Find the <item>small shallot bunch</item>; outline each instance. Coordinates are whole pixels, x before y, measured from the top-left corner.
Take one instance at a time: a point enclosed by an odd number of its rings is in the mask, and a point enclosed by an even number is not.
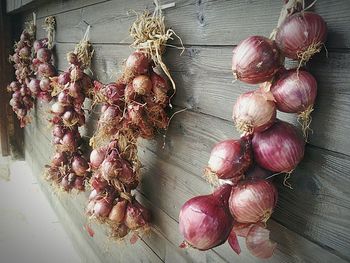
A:
[[[153,138],[156,131],[167,128],[169,119],[165,110],[170,101],[169,96],[169,87],[166,80],[160,75],[156,73],[154,62],[149,58],[147,54],[140,51],[135,51],[126,59],[124,75],[115,82],[105,85],[95,81],[95,96],[99,102],[103,102],[102,113],[98,125],[98,130],[94,138],[98,140],[116,133],[119,129],[128,129],[132,130],[136,137],[141,137],[147,139]]]
[[[52,51],[48,47],[48,38],[37,40],[34,43],[34,52],[35,56],[32,62],[33,69],[36,75],[36,78],[32,78],[29,84],[29,87],[33,95],[42,100],[49,102],[52,98],[51,94],[52,88],[50,85],[50,78],[56,75],[56,70],[53,64],[52,55]]]
[[[127,139],[121,134],[118,141],[114,140],[110,142],[108,146],[94,149],[90,155],[90,166],[93,171],[93,175],[90,180],[90,184],[93,190],[90,195],[87,207],[87,214],[97,219],[103,223],[107,223],[111,229],[112,238],[119,239],[123,238],[132,230],[136,236],[148,230],[149,227],[150,215],[149,211],[138,202],[131,194],[131,190],[135,189],[139,182],[139,164],[136,158],[137,150],[136,146],[125,147],[129,145],[122,142]]]
[[[71,52],[67,54],[67,59],[70,65],[68,70],[55,77],[50,78],[50,85],[57,100],[52,104],[51,109],[52,116],[51,121],[53,125],[53,141],[56,151],[51,164],[46,173],[48,179],[57,185],[63,190],[68,192],[73,189],[84,190],[85,183],[90,176],[90,168],[87,160],[84,158],[81,145],[83,141],[80,135],[78,128],[85,124],[85,114],[83,106],[84,101],[90,95],[90,90],[93,86],[92,80],[84,71],[87,64],[80,60],[79,52]]]
[[[10,104],[13,110],[16,114],[20,122],[20,126],[23,127],[31,121],[28,114],[33,107],[34,103],[33,95],[30,89],[31,78],[33,77],[32,60],[32,50],[35,34],[35,26],[32,24],[28,24],[28,27],[22,33],[19,41],[15,43],[14,48],[14,54],[9,56],[9,60],[14,64],[15,74],[17,81],[13,81],[7,88],[9,92],[12,92],[12,97],[10,101]]]

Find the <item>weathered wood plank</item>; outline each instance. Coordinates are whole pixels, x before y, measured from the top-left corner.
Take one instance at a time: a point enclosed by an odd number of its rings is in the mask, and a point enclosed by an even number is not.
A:
[[[251,35],[263,35],[268,36],[276,25],[282,5],[282,1],[269,0],[265,1],[226,1],[198,0],[192,1],[184,0],[172,1],[168,0],[163,3],[176,2],[176,7],[165,10],[167,25],[173,28],[187,45],[232,45]],[[68,11],[67,14],[57,14],[58,24],[57,41],[64,42],[75,42],[79,40],[81,31],[79,27],[69,28],[72,23],[76,25],[85,21],[92,25],[92,31],[91,38],[93,43],[129,43],[128,29],[135,18],[135,14],[129,10],[141,11],[145,9],[153,10],[154,6],[151,1],[143,0],[129,0],[127,6],[124,1],[113,0],[96,5],[84,7],[81,12],[81,16],[77,16],[73,1],[63,2],[67,5],[71,5],[74,11],[69,12],[69,7],[62,9]],[[350,48],[350,34],[348,30],[350,7],[350,1],[331,1],[318,1],[315,8],[316,12],[323,16],[329,27],[329,39],[327,44],[328,48]],[[53,14],[55,11],[51,4],[49,9]],[[49,15],[50,11],[44,13]],[[115,32],[109,34],[104,32]],[[61,9],[60,5],[56,5]]]
[[[229,122],[195,113],[189,112],[177,116],[174,120],[169,131],[165,150],[161,149],[162,139],[150,142],[141,140],[140,157],[144,165],[143,174],[140,190],[143,194],[156,208],[152,206],[152,210],[161,209],[174,220],[177,220],[179,209],[184,202],[195,195],[204,194],[210,191],[208,185],[201,176],[202,170],[206,164],[211,147],[216,142],[231,136],[237,136]],[[342,155],[333,156],[332,152],[308,147],[305,158],[300,166],[294,173],[291,181],[295,190],[290,190],[284,187],[280,187],[280,200],[274,218],[285,226],[298,233],[341,253],[345,257],[350,258],[347,248],[350,244],[348,225],[350,221],[350,192],[347,188],[348,182],[347,175],[350,170],[350,161]],[[290,234],[278,237],[285,253],[290,253],[286,246],[290,246]],[[228,249],[216,248],[215,251],[225,258],[232,256]],[[155,224],[165,231],[168,223],[161,220],[156,220]],[[42,131],[43,126],[40,122],[44,107],[38,109],[39,120],[37,129]],[[180,238],[173,228],[171,235],[178,238],[173,242],[178,244]],[[279,232],[273,228],[281,229],[273,224],[272,231]],[[303,253],[309,253],[306,251],[298,251],[298,257]],[[170,232],[165,232],[165,236],[170,239]],[[330,213],[323,214],[325,206]],[[275,259],[279,262],[287,256]],[[90,125],[97,120],[90,119]],[[320,167],[317,172],[314,167]],[[43,132],[47,132],[44,127]],[[307,202],[303,200],[307,198]]]
[[[69,0],[71,1],[63,0],[56,0],[54,1],[50,0],[45,4],[39,7],[38,6],[36,7],[37,11],[37,17],[38,19],[43,18],[50,15],[54,15],[81,8],[88,6],[92,6],[100,4],[100,3],[109,1],[111,0],[73,0],[75,1]]]
[[[210,47],[194,47],[187,49],[183,55],[179,56],[179,50],[170,49],[165,55],[165,60],[170,68],[178,89],[174,104],[182,107],[186,107],[194,111],[216,116],[223,119],[231,120],[232,107],[237,97],[241,94],[257,87],[245,84],[238,81],[232,83],[233,77],[230,69],[231,47],[216,48]],[[350,141],[346,139],[350,125],[350,91],[347,86],[350,81],[350,53],[330,52],[327,58],[322,54],[315,58],[310,65],[311,72],[315,75],[318,82],[318,95],[312,123],[313,134],[310,135],[310,143],[316,146],[350,155]],[[122,61],[130,54],[131,50],[128,46],[112,45],[94,45],[95,53],[93,60],[92,69],[97,79],[106,82],[116,79],[121,70]],[[63,70],[68,66],[64,55],[75,46],[71,44],[57,44],[56,48],[58,57],[58,68]],[[298,125],[294,114],[279,114],[280,118]]]

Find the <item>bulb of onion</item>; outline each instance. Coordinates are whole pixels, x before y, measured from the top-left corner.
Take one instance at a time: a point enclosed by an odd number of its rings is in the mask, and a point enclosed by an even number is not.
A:
[[[230,210],[232,215],[237,222],[242,223],[247,223],[266,222],[270,217],[277,202],[277,190],[274,185],[270,182],[262,179],[253,180],[243,181],[233,188],[230,196],[229,203]]]
[[[275,122],[276,116],[276,106],[273,100],[273,96],[269,97],[269,94],[263,92],[259,90],[244,93],[238,98],[233,108],[233,120],[238,131],[244,134],[250,134],[263,131],[267,129]]]
[[[222,244],[226,241],[230,233],[233,223],[233,219],[228,209],[228,200],[232,186],[226,184],[217,188],[213,194],[194,197],[186,202],[181,208],[179,218],[179,229],[186,242],[192,246],[200,250],[207,250]]]
[[[233,51],[232,64],[232,68],[233,74],[235,78],[247,83],[254,84],[261,83],[270,80],[279,69],[281,65],[281,61],[279,52],[277,47],[274,41],[268,39],[262,36],[251,36],[241,42]]]

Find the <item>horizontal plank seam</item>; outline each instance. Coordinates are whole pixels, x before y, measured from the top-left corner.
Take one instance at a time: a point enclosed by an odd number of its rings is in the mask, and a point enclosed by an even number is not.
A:
[[[140,238],[145,245],[158,257],[160,261],[165,262],[153,249],[144,239]]]
[[[185,43],[183,43],[184,48],[189,48],[193,47],[198,48],[216,48],[229,47],[234,48],[238,45],[218,45],[220,44],[215,45],[211,44],[209,45]],[[102,45],[108,46],[112,45],[119,46],[127,46],[131,45],[132,42],[103,42],[93,43],[92,41],[92,44],[97,46]],[[343,47],[345,48],[327,48],[328,54],[329,52],[340,53],[350,53],[350,48],[349,48]],[[78,42],[68,41],[56,41],[57,44],[75,44]],[[181,45],[171,44],[178,48],[181,48]],[[170,49],[176,49],[173,47],[167,47]]]

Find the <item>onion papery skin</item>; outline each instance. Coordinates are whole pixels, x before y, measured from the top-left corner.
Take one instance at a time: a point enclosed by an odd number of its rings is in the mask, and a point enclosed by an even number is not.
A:
[[[276,118],[276,106],[274,102],[266,95],[262,92],[258,90],[254,91],[247,92],[239,96],[233,108],[233,120],[238,131],[244,134],[250,134],[263,131],[267,129],[275,122]]]
[[[274,125],[264,132],[254,134],[252,142],[254,157],[257,164],[266,169],[276,173],[283,172],[288,173],[294,170],[295,168],[302,159],[304,155],[305,143],[303,138],[296,128],[291,124],[278,120]]]
[[[200,250],[207,250],[222,244],[226,241],[230,233],[233,223],[233,219],[228,210],[228,199],[232,187],[226,184],[216,189],[214,193],[210,195],[197,196],[187,201],[181,208],[179,218],[179,229],[185,240],[191,246]]]
[[[277,202],[278,194],[277,190],[274,185],[270,182],[262,179],[256,180],[243,181],[233,188],[229,200],[229,205],[230,211],[235,220],[240,223],[247,223],[266,222],[270,217]]]
[[[207,177],[213,174],[219,179],[234,179],[234,181],[238,181],[246,170],[251,165],[252,159],[252,154],[250,138],[246,136],[238,140],[232,139],[227,140],[219,142],[213,147],[208,163],[208,165],[205,171]]]
[[[315,78],[308,72],[304,70],[291,69],[281,74],[281,75],[272,85],[270,90],[274,97],[277,109],[283,112],[290,113],[300,113],[306,110],[314,104],[316,98],[317,92],[317,82]]]
[[[251,254],[259,258],[266,259],[271,257],[277,245],[277,244],[271,241],[269,237],[270,231],[262,226],[255,224],[250,229],[246,238],[246,245]]]
[[[233,74],[235,78],[247,83],[251,84],[255,84],[264,82],[270,80],[279,69],[281,65],[281,60],[279,52],[277,47],[274,41],[268,39],[262,36],[251,36],[239,43],[239,44],[233,51],[232,64],[232,68]]]
[[[150,221],[150,212],[143,206],[138,202],[135,200],[133,200],[132,203],[128,203],[125,214],[125,224],[128,228],[132,230],[136,230],[147,226]]]
[[[300,59],[307,61],[309,57],[315,53],[313,49],[317,49],[321,47],[326,40],[327,34],[327,26],[325,22],[321,16],[315,13],[309,12],[301,12],[292,15],[285,20],[281,25],[277,31],[276,36],[276,44],[286,57],[297,60]],[[311,52],[306,59],[303,59],[301,55],[305,52]]]

